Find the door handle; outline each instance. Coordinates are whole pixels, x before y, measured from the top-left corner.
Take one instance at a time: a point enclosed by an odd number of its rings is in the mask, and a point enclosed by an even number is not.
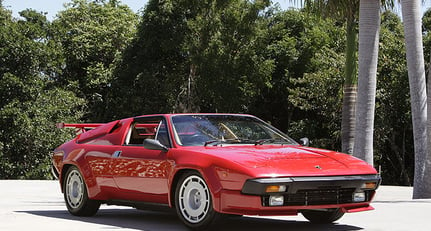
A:
[[[112,156],[113,158],[117,158],[121,156],[122,151],[115,151]]]

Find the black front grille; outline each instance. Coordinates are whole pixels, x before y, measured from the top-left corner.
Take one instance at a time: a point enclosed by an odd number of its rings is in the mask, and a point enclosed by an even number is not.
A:
[[[286,195],[285,200],[285,205],[314,205],[335,204],[339,204],[348,203],[352,202],[352,195],[355,189],[316,189],[312,190],[300,190],[295,194],[290,194]]]
[[[299,190],[293,194],[284,194],[284,206],[296,206],[319,205],[353,203],[353,194],[355,190],[350,188],[345,189],[339,188],[333,189],[309,189]],[[269,196],[265,195],[263,198],[263,206],[269,206]],[[368,193],[366,193],[366,201],[368,201]]]

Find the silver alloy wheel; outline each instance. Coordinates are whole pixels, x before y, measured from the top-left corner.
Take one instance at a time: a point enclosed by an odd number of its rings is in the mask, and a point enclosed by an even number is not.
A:
[[[84,195],[84,183],[82,178],[78,170],[73,170],[68,174],[67,178],[65,190],[66,190],[67,203],[68,203],[70,207],[75,209],[79,207],[82,204]]]
[[[179,205],[181,213],[188,222],[196,224],[204,220],[210,209],[210,193],[208,188],[206,184],[202,178],[195,175],[193,175],[186,178],[182,183],[179,192]]]

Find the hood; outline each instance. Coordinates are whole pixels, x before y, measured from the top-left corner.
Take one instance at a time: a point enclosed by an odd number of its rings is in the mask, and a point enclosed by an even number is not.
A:
[[[214,155],[218,157],[237,164],[247,169],[256,174],[255,177],[271,177],[294,176],[308,176],[349,175],[376,174],[376,170],[365,162],[349,155],[332,151],[320,149],[305,147],[297,145],[289,146],[272,145],[252,146],[241,146],[231,145],[233,146],[215,147],[199,147],[200,151],[210,155]]]

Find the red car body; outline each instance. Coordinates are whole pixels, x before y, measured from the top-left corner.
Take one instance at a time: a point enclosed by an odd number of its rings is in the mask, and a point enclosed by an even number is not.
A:
[[[81,132],[77,137],[55,149],[53,156],[54,170],[58,176],[69,210],[74,215],[93,215],[101,203],[127,205],[143,209],[147,205],[159,204],[171,207],[184,207],[185,212],[177,211],[187,226],[194,228],[206,227],[214,218],[201,218],[193,213],[193,208],[201,206],[202,193],[208,192],[207,201],[211,208],[202,208],[206,213],[248,215],[295,215],[301,212],[311,221],[322,222],[332,222],[345,212],[358,212],[372,209],[370,202],[380,182],[380,177],[374,168],[363,161],[346,154],[302,146],[286,138],[281,142],[274,142],[274,135],[267,140],[239,140],[237,130],[255,136],[241,126],[243,122],[232,125],[229,121],[214,126],[222,130],[225,136],[218,140],[201,139],[194,130],[198,129],[210,137],[212,126],[216,123],[205,120],[206,127],[198,126],[193,121],[204,118],[231,118],[250,121],[285,137],[281,132],[253,116],[230,114],[164,114],[134,117],[103,124],[60,124],[59,127],[75,127]],[[198,176],[205,185],[190,189],[185,183],[184,174]],[[96,204],[92,212],[81,212],[82,197]],[[328,213],[337,218],[329,219],[319,219],[314,217],[325,217]],[[192,196],[183,199],[179,194],[184,191]],[[192,200],[192,205],[181,205],[182,200]],[[75,169],[75,174],[71,174],[71,168]],[[84,187],[79,187],[81,180]]]

